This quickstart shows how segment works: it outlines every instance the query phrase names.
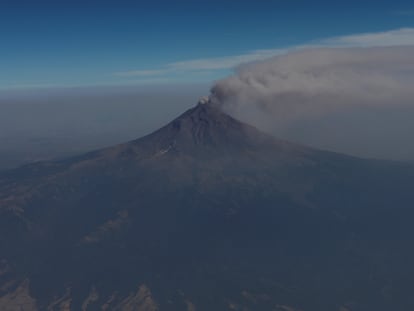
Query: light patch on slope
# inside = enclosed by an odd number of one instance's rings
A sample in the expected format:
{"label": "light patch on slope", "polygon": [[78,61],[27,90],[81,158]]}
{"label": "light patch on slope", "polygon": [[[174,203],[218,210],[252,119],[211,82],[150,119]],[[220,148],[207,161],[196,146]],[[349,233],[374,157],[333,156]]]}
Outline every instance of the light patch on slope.
{"label": "light patch on slope", "polygon": [[81,244],[87,244],[98,243],[103,239],[120,230],[123,226],[128,224],[129,220],[128,215],[128,211],[124,210],[118,213],[118,217],[114,219],[109,220],[100,226],[94,231],[87,235],[82,239]]}
{"label": "light patch on slope", "polygon": [[71,288],[66,288],[66,290],[64,294],[60,297],[56,298],[55,300],[51,302],[47,308],[47,311],[71,311],[71,307],[72,299],[70,295],[71,295]]}
{"label": "light patch on slope", "polygon": [[30,294],[30,283],[28,279],[24,280],[15,290],[8,293],[0,298],[0,311],[36,311],[38,310],[36,306],[36,301]]}
{"label": "light patch on slope", "polygon": [[158,305],[157,305],[152,296],[150,289],[145,285],[145,284],[141,285],[136,293],[132,293],[126,298],[117,306],[112,310],[117,311],[159,311]]}
{"label": "light patch on slope", "polygon": [[90,292],[88,296],[84,301],[82,305],[82,311],[87,311],[89,305],[94,303],[95,302],[99,299],[99,295],[98,292],[95,287],[92,287]]}

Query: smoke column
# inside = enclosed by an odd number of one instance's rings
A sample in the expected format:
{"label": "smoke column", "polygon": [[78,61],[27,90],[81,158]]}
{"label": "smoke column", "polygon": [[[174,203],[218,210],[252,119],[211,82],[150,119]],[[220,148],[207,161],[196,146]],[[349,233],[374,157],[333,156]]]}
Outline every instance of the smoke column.
{"label": "smoke column", "polygon": [[[389,113],[411,113],[414,109],[414,47],[403,47],[313,49],[298,51],[279,56],[263,61],[247,64],[236,68],[235,74],[216,83],[211,90],[211,102],[238,118],[253,124],[265,130],[273,132],[278,136],[321,147],[365,156],[394,157],[389,151],[386,156],[383,151],[387,148],[398,148],[398,146],[382,146],[383,150],[376,150],[375,146],[370,150],[352,150],[355,146],[341,146],[340,138],[334,136],[340,130],[328,122],[349,117],[348,128],[357,127],[350,129],[348,136],[352,134],[356,138],[369,139],[374,146],[377,138],[373,135],[364,138],[365,133],[372,124],[373,113],[377,115],[386,128],[394,128],[388,122],[398,122],[398,118],[393,120],[388,119]],[[385,135],[381,129],[382,125],[378,124],[376,129],[370,129],[371,134],[377,130],[377,135]],[[410,127],[394,134],[400,137]],[[313,132],[313,138],[309,140],[309,134],[303,131]],[[333,133],[323,133],[321,124],[325,126],[325,130]],[[394,135],[387,130],[387,137]],[[328,142],[336,140],[336,145]],[[314,139],[319,134],[321,139]],[[414,159],[414,146],[412,153]],[[367,144],[361,141],[361,145]]]}

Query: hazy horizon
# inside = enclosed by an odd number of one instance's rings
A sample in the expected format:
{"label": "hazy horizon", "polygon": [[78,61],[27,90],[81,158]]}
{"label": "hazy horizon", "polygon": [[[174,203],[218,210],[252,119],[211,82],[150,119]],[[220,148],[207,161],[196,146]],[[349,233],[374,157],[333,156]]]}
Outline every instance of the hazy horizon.
{"label": "hazy horizon", "polygon": [[[5,169],[40,160],[50,160],[69,156],[125,142],[145,135],[159,128],[196,104],[200,97],[208,95],[211,84],[199,84],[132,86],[91,87],[12,90],[0,91],[0,138],[3,143],[0,146],[0,169]],[[407,161],[414,161],[414,147],[410,142],[411,134],[414,130],[414,104],[406,102],[396,105],[340,105],[322,114],[295,113],[302,116],[298,118],[287,115],[286,117],[272,117],[273,114],[264,114],[252,108],[241,110],[229,109],[230,114],[277,137],[313,147],[361,157]],[[296,99],[300,102],[321,103],[336,99],[333,95],[326,97],[306,99],[306,95],[298,94],[291,99],[286,98],[281,102],[288,102]]]}

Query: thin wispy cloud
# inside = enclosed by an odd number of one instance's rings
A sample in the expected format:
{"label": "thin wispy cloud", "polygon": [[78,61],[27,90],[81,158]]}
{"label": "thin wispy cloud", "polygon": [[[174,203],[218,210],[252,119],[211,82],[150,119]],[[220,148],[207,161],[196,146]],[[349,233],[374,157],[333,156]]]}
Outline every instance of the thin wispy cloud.
{"label": "thin wispy cloud", "polygon": [[267,49],[250,51],[244,54],[234,55],[212,58],[207,58],[193,59],[175,62],[170,63],[161,68],[140,70],[130,70],[114,73],[115,76],[127,78],[134,77],[149,77],[187,74],[190,72],[197,72],[200,74],[204,71],[212,71],[229,70],[243,64],[267,59],[276,56],[285,54],[292,51],[309,49],[310,48],[333,48],[356,47],[370,47],[393,46],[409,46],[414,45],[414,28],[402,28],[389,31],[373,33],[365,33],[345,36],[335,37],[319,40],[301,45],[293,46],[283,49]]}
{"label": "thin wispy cloud", "polygon": [[4,87],[0,86],[0,91],[7,90],[12,90],[31,89],[40,89],[57,88],[65,86],[63,84],[53,83],[24,83],[26,84],[20,83],[13,83],[15,84],[11,84]]}
{"label": "thin wispy cloud", "polygon": [[153,70],[137,70],[121,72],[117,72],[113,75],[120,77],[143,77],[154,76],[163,75],[170,72],[169,71],[168,69],[158,69],[160,70],[155,69]]}
{"label": "thin wispy cloud", "polygon": [[135,70],[119,72],[114,73],[115,76],[122,77],[139,77],[158,76],[167,74],[191,71],[210,71],[227,69],[231,69],[241,64],[265,59],[285,53],[287,50],[279,49],[270,49],[268,50],[257,50],[245,54],[228,56],[213,58],[204,58],[181,61],[170,63],[161,69],[141,70]]}
{"label": "thin wispy cloud", "polygon": [[393,13],[394,15],[405,16],[414,16],[414,9],[410,10],[402,10],[394,11]]}
{"label": "thin wispy cloud", "polygon": [[353,35],[345,36],[323,40],[320,43],[321,46],[330,47],[372,47],[391,46],[395,46],[414,45],[414,28],[401,28],[401,29],[375,33],[365,33]]}
{"label": "thin wispy cloud", "polygon": [[189,60],[172,63],[168,65],[171,69],[176,70],[216,70],[231,69],[241,64],[266,59],[270,57],[282,54],[287,51],[283,49],[269,49],[267,50],[258,50],[250,52],[245,54],[213,58],[199,59]]}

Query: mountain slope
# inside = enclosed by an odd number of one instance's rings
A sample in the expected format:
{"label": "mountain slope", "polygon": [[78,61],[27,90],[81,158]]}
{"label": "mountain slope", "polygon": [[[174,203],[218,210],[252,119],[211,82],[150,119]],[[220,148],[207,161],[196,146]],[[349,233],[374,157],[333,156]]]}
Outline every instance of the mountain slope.
{"label": "mountain slope", "polygon": [[96,310],[375,310],[406,310],[414,307],[414,301],[408,291],[414,279],[412,242],[413,193],[414,169],[408,165],[383,161],[364,160],[309,148],[276,139],[234,119],[209,104],[199,104],[154,133],[137,140],[62,161],[33,164],[3,173],[0,178],[0,310]]}

